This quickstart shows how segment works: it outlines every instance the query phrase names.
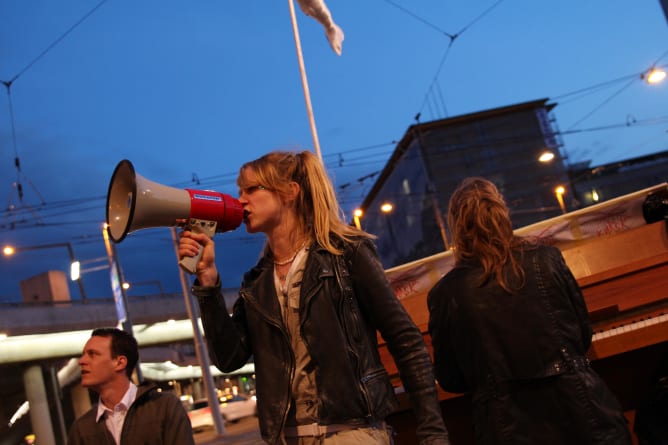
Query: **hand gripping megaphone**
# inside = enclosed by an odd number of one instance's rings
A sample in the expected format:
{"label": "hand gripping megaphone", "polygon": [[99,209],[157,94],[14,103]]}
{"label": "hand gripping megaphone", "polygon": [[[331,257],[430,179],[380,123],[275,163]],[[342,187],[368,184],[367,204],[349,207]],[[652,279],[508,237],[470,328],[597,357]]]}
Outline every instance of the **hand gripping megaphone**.
{"label": "hand gripping megaphone", "polygon": [[[131,162],[123,159],[116,167],[109,184],[106,207],[106,220],[110,237],[114,242],[119,243],[131,232],[146,228],[180,226],[187,225],[191,230],[205,233],[211,237],[216,232],[224,232],[236,229],[242,223],[243,209],[238,200],[228,195],[213,191],[188,189],[177,189],[148,180],[137,174]],[[195,273],[202,249],[198,256],[190,258],[185,258],[179,262],[180,266],[189,273]]]}

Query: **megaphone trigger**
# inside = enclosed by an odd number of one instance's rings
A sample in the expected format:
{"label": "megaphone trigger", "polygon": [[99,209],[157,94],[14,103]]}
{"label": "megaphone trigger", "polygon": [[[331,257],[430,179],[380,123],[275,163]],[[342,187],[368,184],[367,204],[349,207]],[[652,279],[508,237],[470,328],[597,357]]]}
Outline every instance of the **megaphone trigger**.
{"label": "megaphone trigger", "polygon": [[[184,228],[196,233],[203,233],[210,237],[213,237],[216,231],[217,221],[211,221],[194,219],[190,219]],[[200,245],[198,254],[192,257],[188,257],[182,258],[179,262],[179,266],[188,273],[195,274],[197,266],[201,258],[203,251],[203,246]]]}

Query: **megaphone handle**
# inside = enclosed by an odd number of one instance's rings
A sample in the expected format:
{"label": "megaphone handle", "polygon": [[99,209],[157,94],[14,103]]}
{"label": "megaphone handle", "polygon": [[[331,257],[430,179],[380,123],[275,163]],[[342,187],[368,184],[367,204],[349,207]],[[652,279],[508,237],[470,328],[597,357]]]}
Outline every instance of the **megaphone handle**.
{"label": "megaphone handle", "polygon": [[[188,223],[188,229],[196,233],[203,233],[212,238],[215,233],[217,223],[214,221],[191,219]],[[201,258],[203,250],[203,246],[200,246],[198,254],[192,257],[185,257],[179,261],[179,266],[188,273],[195,274],[196,272],[197,265]]]}

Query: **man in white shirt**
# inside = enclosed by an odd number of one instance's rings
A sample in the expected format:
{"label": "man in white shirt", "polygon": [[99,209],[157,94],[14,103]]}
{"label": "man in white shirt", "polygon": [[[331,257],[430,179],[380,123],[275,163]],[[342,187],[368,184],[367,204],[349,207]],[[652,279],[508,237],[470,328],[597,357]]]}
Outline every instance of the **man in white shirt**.
{"label": "man in white shirt", "polygon": [[68,445],[97,445],[108,444],[125,445],[149,443],[172,445],[195,445],[190,423],[185,410],[176,396],[170,392],[163,392],[154,384],[143,384],[137,387],[131,380],[132,374],[138,361],[138,346],[136,340],[127,332],[114,328],[101,328],[93,331],[85,346],[80,361],[82,386],[92,389],[99,395],[99,403],[74,422],[68,435]]}

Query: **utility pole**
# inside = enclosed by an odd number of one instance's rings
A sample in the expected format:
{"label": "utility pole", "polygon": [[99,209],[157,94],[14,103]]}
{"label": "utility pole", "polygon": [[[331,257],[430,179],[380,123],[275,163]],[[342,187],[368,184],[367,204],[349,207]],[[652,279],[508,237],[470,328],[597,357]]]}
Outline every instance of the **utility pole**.
{"label": "utility pole", "polygon": [[[179,266],[179,273],[182,289],[187,311],[193,327],[193,337],[196,355],[200,366],[209,404],[216,431],[219,435],[225,433],[224,423],[220,409],[216,409],[219,405],[218,397],[210,368],[210,362],[208,352],[205,346],[202,334],[200,330],[198,319],[199,319],[197,308],[190,293],[188,279],[183,268]],[[179,244],[175,226],[170,228],[177,258],[177,263],[179,262],[178,253]]]}
{"label": "utility pole", "polygon": [[[124,278],[114,243],[111,242],[108,230],[108,225],[104,223],[103,230],[103,236],[111,270],[110,275],[112,289],[119,323],[124,331],[134,336],[132,324],[128,310],[127,295],[123,286]],[[135,368],[137,380],[140,385],[143,381],[143,377],[139,361]]]}

